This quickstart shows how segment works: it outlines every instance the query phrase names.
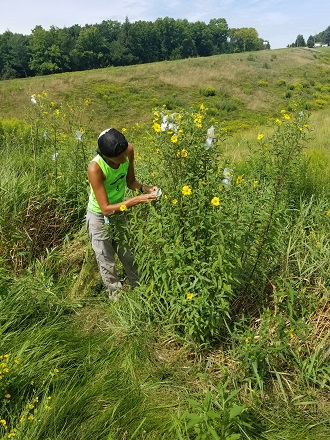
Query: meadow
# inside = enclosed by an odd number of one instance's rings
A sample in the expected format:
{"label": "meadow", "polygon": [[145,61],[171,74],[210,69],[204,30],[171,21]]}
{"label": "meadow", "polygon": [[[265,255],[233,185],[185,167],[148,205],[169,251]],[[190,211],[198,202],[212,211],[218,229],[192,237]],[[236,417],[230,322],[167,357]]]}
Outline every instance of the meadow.
{"label": "meadow", "polygon": [[[0,201],[0,439],[40,440],[209,439],[326,440],[330,435],[330,330],[329,326],[330,126],[330,49],[290,48],[45,76],[0,82],[0,148],[1,154]],[[136,148],[136,173],[143,183],[161,186],[163,195],[157,202],[122,212],[126,218],[134,252],[142,274],[140,286],[126,292],[122,300],[112,304],[107,298],[83,222],[89,190],[86,172],[88,163],[95,153],[97,134],[110,125],[122,130]]]}

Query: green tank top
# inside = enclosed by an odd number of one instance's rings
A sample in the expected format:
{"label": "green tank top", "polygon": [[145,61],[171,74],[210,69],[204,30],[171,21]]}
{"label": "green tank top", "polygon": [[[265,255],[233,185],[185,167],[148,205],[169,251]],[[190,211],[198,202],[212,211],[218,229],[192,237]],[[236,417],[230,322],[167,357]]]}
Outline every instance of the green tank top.
{"label": "green tank top", "polygon": [[[113,204],[118,203],[123,201],[124,199],[126,184],[126,178],[128,171],[129,163],[129,159],[127,158],[126,162],[119,165],[118,169],[114,169],[110,167],[100,155],[98,155],[91,160],[95,162],[99,165],[105,176],[104,184],[107,195],[108,196],[109,204]],[[88,209],[94,212],[101,213],[101,210],[97,201],[92,186],[89,198]]]}

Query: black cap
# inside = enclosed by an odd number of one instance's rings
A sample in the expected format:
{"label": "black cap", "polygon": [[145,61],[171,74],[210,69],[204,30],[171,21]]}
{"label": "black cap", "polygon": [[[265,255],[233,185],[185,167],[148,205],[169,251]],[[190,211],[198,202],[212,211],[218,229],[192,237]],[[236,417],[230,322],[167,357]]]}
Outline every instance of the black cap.
{"label": "black cap", "polygon": [[102,156],[111,157],[115,157],[119,155],[125,151],[128,147],[128,143],[125,137],[122,133],[112,127],[101,132],[98,138],[98,146],[97,153]]}

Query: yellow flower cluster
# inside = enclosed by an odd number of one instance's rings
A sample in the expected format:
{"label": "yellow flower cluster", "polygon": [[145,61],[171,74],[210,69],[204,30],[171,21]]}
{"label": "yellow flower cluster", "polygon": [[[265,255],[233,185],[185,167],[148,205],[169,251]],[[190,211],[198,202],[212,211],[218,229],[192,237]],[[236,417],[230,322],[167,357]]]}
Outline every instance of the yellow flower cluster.
{"label": "yellow flower cluster", "polygon": [[155,122],[154,121],[153,127],[155,132],[157,133],[161,132],[161,125],[159,123]]}
{"label": "yellow flower cluster", "polygon": [[187,185],[185,185],[182,189],[182,194],[185,196],[191,195],[192,191],[191,187]]}
{"label": "yellow flower cluster", "polygon": [[220,198],[218,197],[213,197],[211,201],[211,204],[214,206],[219,206],[220,204]]}
{"label": "yellow flower cluster", "polygon": [[9,373],[8,362],[10,355],[11,354],[6,354],[4,355],[0,355],[0,380],[3,379],[5,374]]}
{"label": "yellow flower cluster", "polygon": [[59,371],[56,367],[54,370],[50,371],[49,375],[50,374],[52,376],[53,376],[59,373]]}
{"label": "yellow flower cluster", "polygon": [[239,175],[236,180],[236,185],[238,185],[244,182],[244,180],[243,176]]}
{"label": "yellow flower cluster", "polygon": [[197,126],[195,127],[202,128],[202,122],[203,116],[200,114],[198,113],[193,115],[194,119],[194,121],[193,119],[195,125]]}
{"label": "yellow flower cluster", "polygon": [[192,293],[187,293],[186,296],[187,301],[188,300],[192,300],[192,299],[194,296],[194,294]]}

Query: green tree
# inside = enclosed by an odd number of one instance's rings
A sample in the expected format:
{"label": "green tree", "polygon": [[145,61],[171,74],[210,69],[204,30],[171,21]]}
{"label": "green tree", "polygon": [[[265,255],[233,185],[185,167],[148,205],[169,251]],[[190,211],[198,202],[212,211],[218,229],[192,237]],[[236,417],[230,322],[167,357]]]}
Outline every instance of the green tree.
{"label": "green tree", "polygon": [[223,17],[218,19],[211,19],[208,25],[211,35],[212,40],[216,53],[227,53],[229,48],[228,46],[228,42],[229,30],[227,22]]}
{"label": "green tree", "polygon": [[231,39],[232,51],[237,52],[253,51],[261,49],[260,44],[260,40],[257,31],[253,28],[239,28],[237,29],[231,29]]}
{"label": "green tree", "polygon": [[315,40],[313,36],[311,35],[310,35],[307,41],[307,47],[309,48],[313,48],[315,45]]}
{"label": "green tree", "polygon": [[109,50],[109,46],[105,38],[100,31],[100,28],[96,25],[87,25],[82,28],[77,39],[75,47],[72,53],[77,70],[86,70],[101,67],[105,67],[107,64],[107,54]]}
{"label": "green tree", "polygon": [[18,77],[26,77],[30,72],[28,67],[29,57],[27,49],[29,37],[21,34],[13,33],[7,30],[4,34],[0,35],[0,79],[8,79]]}
{"label": "green tree", "polygon": [[212,33],[208,26],[204,22],[198,21],[191,24],[192,33],[196,48],[197,54],[199,56],[208,56],[213,55],[217,52],[212,40]]}
{"label": "green tree", "polygon": [[330,26],[324,31],[323,38],[323,42],[329,46],[330,44]]}
{"label": "green tree", "polygon": [[53,25],[48,32],[42,26],[38,25],[32,31],[29,41],[28,49],[30,56],[30,60],[29,65],[30,69],[38,75],[51,74],[61,71],[59,57],[60,59],[60,49],[58,48],[57,41],[56,29]]}
{"label": "green tree", "polygon": [[138,21],[133,23],[130,31],[131,35],[131,39],[134,43],[131,47],[131,51],[133,55],[138,61],[140,63],[147,63],[159,61],[159,55],[160,39],[159,30],[152,22],[148,21]]}
{"label": "green tree", "polygon": [[304,39],[303,35],[299,34],[296,39],[295,44],[296,47],[305,47],[306,45],[305,39]]}

